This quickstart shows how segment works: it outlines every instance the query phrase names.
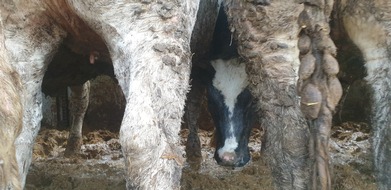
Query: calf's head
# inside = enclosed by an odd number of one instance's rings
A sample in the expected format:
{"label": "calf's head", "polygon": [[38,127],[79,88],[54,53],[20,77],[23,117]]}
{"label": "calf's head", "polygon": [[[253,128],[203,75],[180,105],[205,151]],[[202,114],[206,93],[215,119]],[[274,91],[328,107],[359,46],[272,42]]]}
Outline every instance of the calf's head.
{"label": "calf's head", "polygon": [[244,63],[240,63],[239,59],[236,58],[227,60],[218,59],[210,62],[215,70],[215,74],[212,80],[208,85],[208,107],[214,121],[216,128],[216,135],[217,145],[215,153],[215,159],[219,165],[239,167],[244,166],[250,159],[248,144],[250,134],[253,123],[254,110],[252,104],[252,96],[247,88],[248,84],[248,81]]}

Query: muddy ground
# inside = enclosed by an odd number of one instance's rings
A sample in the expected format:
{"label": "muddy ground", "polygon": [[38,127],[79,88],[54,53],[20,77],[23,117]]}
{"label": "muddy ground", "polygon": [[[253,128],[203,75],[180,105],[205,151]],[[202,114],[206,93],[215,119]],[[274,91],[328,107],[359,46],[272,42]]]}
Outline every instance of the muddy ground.
{"label": "muddy ground", "polygon": [[[93,131],[84,136],[84,144],[80,156],[75,158],[65,158],[63,154],[68,132],[51,129],[41,129],[34,148],[33,160],[27,180],[26,190],[73,189],[83,190],[108,189],[112,190],[125,188],[124,174],[123,170],[124,166],[117,134],[106,130]],[[213,158],[214,148],[209,145],[214,132],[208,131],[200,131],[202,146],[203,161],[199,171],[192,170],[187,163],[183,170],[183,176],[181,181],[182,189],[206,189],[226,190],[245,189],[273,189],[271,176],[260,152],[261,145],[260,138],[262,131],[256,128],[252,134],[250,146],[252,154],[252,162],[242,168],[225,168],[217,165]],[[333,179],[334,189],[374,190],[376,187],[371,167],[369,143],[370,129],[365,123],[345,123],[339,126],[334,126],[331,145],[333,168]],[[187,131],[182,129],[181,134],[184,144]]]}

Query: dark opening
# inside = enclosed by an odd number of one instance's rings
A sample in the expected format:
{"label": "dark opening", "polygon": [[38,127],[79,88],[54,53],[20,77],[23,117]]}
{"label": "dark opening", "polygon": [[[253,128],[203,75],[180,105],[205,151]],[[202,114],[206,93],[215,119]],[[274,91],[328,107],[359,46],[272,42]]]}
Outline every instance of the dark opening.
{"label": "dark opening", "polygon": [[[106,129],[112,131],[118,132],[121,124],[125,106],[125,99],[115,77],[112,62],[98,60],[93,64],[90,63],[88,56],[75,53],[63,44],[54,56],[45,73],[42,84],[42,91],[46,97],[44,102],[43,119],[42,126],[48,128],[55,128],[61,130],[68,130],[70,124],[69,117],[69,103],[68,99],[69,93],[68,86],[83,85],[89,79],[91,84],[89,105],[84,119],[83,132],[101,129]],[[51,112],[48,110],[55,110],[56,113]],[[45,106],[51,107],[46,109]]]}

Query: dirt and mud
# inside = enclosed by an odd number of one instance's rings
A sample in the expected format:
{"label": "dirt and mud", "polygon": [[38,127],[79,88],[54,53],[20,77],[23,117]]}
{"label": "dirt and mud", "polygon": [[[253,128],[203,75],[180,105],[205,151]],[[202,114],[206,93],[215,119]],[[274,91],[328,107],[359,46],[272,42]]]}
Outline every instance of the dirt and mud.
{"label": "dirt and mud", "polygon": [[[65,158],[63,154],[69,132],[52,129],[42,129],[37,138],[33,154],[33,160],[27,180],[26,190],[72,189],[83,190],[108,189],[112,190],[125,188],[123,157],[121,153],[117,134],[106,130],[98,130],[87,133],[83,138],[84,143],[81,154],[73,158]],[[272,179],[268,168],[262,157],[261,150],[261,137],[263,133],[260,129],[253,129],[250,144],[252,156],[252,161],[243,168],[229,168],[218,166],[213,158],[214,149],[210,143],[214,132],[201,130],[199,134],[201,139],[203,160],[198,172],[185,163],[181,185],[183,190],[193,189],[208,190],[217,190],[254,189],[266,190],[273,189]],[[333,127],[332,139],[330,145],[333,168],[333,179],[334,189],[353,189],[358,190],[362,189],[369,190],[376,189],[370,158],[370,128],[364,123],[345,123]],[[184,128],[181,132],[183,145],[185,142],[188,131]]]}

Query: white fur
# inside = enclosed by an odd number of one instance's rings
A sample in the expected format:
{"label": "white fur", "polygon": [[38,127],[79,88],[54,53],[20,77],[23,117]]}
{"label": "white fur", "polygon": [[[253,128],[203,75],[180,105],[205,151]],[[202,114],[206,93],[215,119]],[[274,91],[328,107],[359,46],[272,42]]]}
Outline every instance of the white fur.
{"label": "white fur", "polygon": [[247,75],[245,71],[245,63],[240,63],[238,59],[233,59],[225,61],[225,60],[218,59],[210,62],[216,71],[215,76],[213,80],[213,86],[220,90],[224,98],[224,101],[228,108],[230,113],[231,118],[233,111],[236,101],[237,96],[245,89],[248,84]]}
{"label": "white fur", "polygon": [[234,151],[238,146],[238,142],[237,142],[235,137],[230,137],[226,139],[224,143],[224,146],[218,150],[218,153],[219,157],[222,157],[225,152],[234,152]]}

